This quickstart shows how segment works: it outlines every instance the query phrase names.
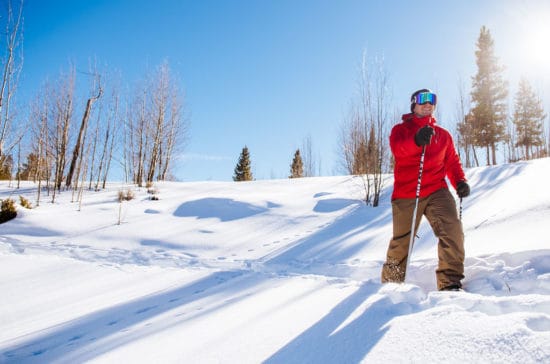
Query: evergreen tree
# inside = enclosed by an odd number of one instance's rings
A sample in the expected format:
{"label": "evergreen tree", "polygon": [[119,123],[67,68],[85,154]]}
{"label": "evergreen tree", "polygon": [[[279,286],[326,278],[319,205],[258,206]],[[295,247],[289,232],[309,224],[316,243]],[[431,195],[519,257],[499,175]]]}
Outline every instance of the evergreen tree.
{"label": "evergreen tree", "polygon": [[304,174],[303,163],[299,149],[297,149],[294,155],[294,157],[291,166],[291,174],[288,178],[300,178],[304,177]]}
{"label": "evergreen tree", "polygon": [[[31,153],[27,155],[27,162],[23,163],[18,175],[21,180],[32,180],[36,182],[37,179],[41,179],[43,180],[47,179],[46,163],[43,159],[43,157],[40,161],[36,153]],[[40,165],[40,170],[38,169]]]}
{"label": "evergreen tree", "polygon": [[366,149],[367,157],[367,164],[366,173],[372,174],[381,173],[381,167],[380,165],[381,159],[379,155],[381,148],[377,139],[378,138],[376,129],[374,124],[372,124],[370,130],[367,145],[367,151]]}
{"label": "evergreen tree", "polygon": [[535,94],[527,80],[523,79],[519,82],[519,87],[515,101],[515,110],[513,120],[517,135],[516,147],[524,147],[525,159],[532,159],[532,147],[539,147],[544,145],[543,134],[543,122],[546,117],[540,98]]}
{"label": "evergreen tree", "polygon": [[253,180],[251,169],[251,164],[249,151],[246,145],[242,150],[241,154],[240,154],[238,162],[234,170],[234,174],[233,179],[235,181],[249,181]]}
{"label": "evergreen tree", "polygon": [[356,141],[356,146],[353,157],[352,162],[352,175],[363,175],[367,173],[367,161],[368,159],[367,144],[364,138],[362,138]]}
{"label": "evergreen tree", "polygon": [[13,159],[11,155],[2,155],[0,158],[0,180],[10,180],[11,178],[11,171],[13,167]]}
{"label": "evergreen tree", "polygon": [[489,30],[484,25],[481,29],[477,43],[476,58],[476,63],[478,67],[478,72],[473,78],[473,89],[471,93],[473,105],[471,112],[472,117],[470,120],[473,124],[471,128],[473,134],[473,141],[475,146],[486,148],[487,156],[487,165],[496,164],[496,144],[506,139],[506,99],[508,94],[507,83],[503,80],[501,74],[504,68],[499,66],[497,59],[494,54],[494,43]]}

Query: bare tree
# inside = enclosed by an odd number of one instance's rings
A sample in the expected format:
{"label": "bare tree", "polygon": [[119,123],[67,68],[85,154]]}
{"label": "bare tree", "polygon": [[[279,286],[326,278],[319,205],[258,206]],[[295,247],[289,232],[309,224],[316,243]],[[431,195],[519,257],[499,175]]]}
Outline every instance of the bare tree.
{"label": "bare tree", "polygon": [[118,127],[117,126],[120,118],[119,109],[120,98],[117,87],[112,92],[109,103],[107,118],[105,125],[104,124],[105,130],[104,139],[101,152],[101,155],[99,159],[99,164],[97,172],[97,181],[95,187],[96,191],[99,187],[100,182],[102,179],[102,188],[105,188],[110,167],[113,155]]}
{"label": "bare tree", "polygon": [[164,146],[161,150],[159,169],[159,180],[165,180],[167,179],[173,157],[175,153],[180,152],[184,148],[188,133],[188,120],[185,111],[185,101],[175,86],[173,86],[170,93],[169,112],[164,139]]}
{"label": "bare tree", "polygon": [[14,5],[12,1],[8,0],[6,15],[0,17],[0,19],[5,20],[5,57],[1,59],[2,63],[2,71],[0,83],[0,161],[5,154],[9,154],[21,136],[15,136],[12,140],[12,119],[10,107],[11,101],[17,86],[18,78],[21,69],[22,59],[22,54],[19,58],[16,52],[19,46],[22,35],[21,26],[23,15],[23,0]]}
{"label": "bare tree", "polygon": [[156,172],[157,176],[157,180],[165,180],[169,170],[174,151],[178,146],[181,147],[187,130],[187,125],[186,120],[182,111],[184,99],[173,80],[168,63],[164,62],[160,66],[155,74],[155,78],[153,88],[154,92],[152,100],[153,101],[152,116],[156,122],[153,126],[152,145],[152,150],[150,156],[147,182],[152,182]]}
{"label": "bare tree", "polygon": [[[84,147],[84,140],[93,105],[101,96],[103,92],[100,75],[94,72],[94,84],[93,89],[96,89],[97,95],[92,96],[88,98],[82,119],[77,139],[72,154],[72,158],[66,178],[66,187],[71,187],[73,176],[81,151]],[[79,179],[78,173],[75,179],[75,183]]]}
{"label": "bare tree", "polygon": [[75,74],[73,67],[69,73],[61,76],[55,88],[51,93],[53,100],[53,108],[50,122],[51,134],[53,138],[52,142],[53,146],[55,170],[54,171],[54,195],[52,201],[53,203],[55,199],[55,190],[60,191],[65,172],[67,154],[69,139],[69,132],[72,122],[73,115]]}
{"label": "bare tree", "polygon": [[361,155],[360,148],[361,150],[361,141],[365,139],[366,135],[363,131],[363,125],[355,105],[352,102],[348,115],[344,120],[340,130],[339,142],[340,148],[341,165],[345,172],[353,175],[362,174],[361,165],[358,160]]}
{"label": "bare tree", "polygon": [[[105,130],[102,131],[104,135],[103,142],[99,151],[99,164],[97,168],[97,179],[95,185],[95,189],[98,190],[101,181],[104,189],[107,182],[107,178],[113,157],[113,153],[115,146],[116,139],[120,117],[120,97],[118,88],[116,87],[112,89],[112,90],[108,101],[107,112],[104,123],[101,124]],[[99,127],[100,123],[99,122],[96,131],[96,139],[94,142],[92,154],[92,165],[90,169],[90,189],[92,182],[92,174],[95,166],[93,165],[100,133]]]}
{"label": "bare tree", "polygon": [[128,135],[127,140],[130,146],[129,151],[133,174],[135,183],[141,186],[144,180],[148,183],[158,180],[165,180],[169,174],[171,163],[175,152],[183,147],[185,138],[187,134],[187,120],[184,111],[184,98],[174,82],[167,62],[163,62],[153,74],[149,76],[138,95],[133,102],[128,117],[127,131]]}
{"label": "bare tree", "polygon": [[311,177],[320,174],[316,159],[313,154],[312,147],[312,140],[309,134],[303,141],[301,150],[302,152],[303,167],[304,177]]}
{"label": "bare tree", "polygon": [[52,138],[49,132],[48,123],[51,112],[51,108],[52,96],[49,92],[49,86],[45,84],[30,105],[29,121],[30,127],[30,133],[31,155],[36,155],[36,166],[32,166],[29,172],[31,179],[38,183],[36,206],[40,206],[40,201],[43,181],[47,181],[47,186],[49,191],[49,182],[51,175],[52,158],[51,145],[49,142]]}
{"label": "bare tree", "polygon": [[457,147],[459,154],[464,156],[465,167],[469,168],[473,166],[472,161],[473,157],[478,167],[479,165],[474,144],[471,117],[468,113],[468,109],[471,102],[468,97],[462,79],[459,79],[458,86],[458,95],[459,99],[457,105],[456,111],[457,127]]}
{"label": "bare tree", "polygon": [[[95,126],[94,136],[90,144],[90,157],[91,159],[88,174],[89,172],[88,185],[88,190],[92,190],[92,182],[94,178],[95,167],[96,157],[96,152],[98,147],[99,139],[99,129],[100,124],[99,119]],[[98,182],[95,189],[98,190],[97,187]],[[99,176],[98,179],[99,182]],[[101,115],[101,110],[100,113]]]}
{"label": "bare tree", "polygon": [[148,145],[148,141],[147,124],[148,116],[146,112],[146,99],[147,101],[146,89],[142,89],[134,99],[132,107],[128,111],[128,128],[130,149],[128,151],[133,178],[134,183],[141,187],[143,183],[145,174],[146,152]]}
{"label": "bare tree", "polygon": [[389,169],[389,156],[387,143],[390,103],[389,79],[382,59],[374,59],[370,63],[364,51],[360,72],[357,98],[351,105],[349,118],[344,122],[340,142],[342,157],[345,167],[350,174],[360,175],[364,178],[365,194],[365,201],[378,207],[380,195],[383,185],[383,173]]}

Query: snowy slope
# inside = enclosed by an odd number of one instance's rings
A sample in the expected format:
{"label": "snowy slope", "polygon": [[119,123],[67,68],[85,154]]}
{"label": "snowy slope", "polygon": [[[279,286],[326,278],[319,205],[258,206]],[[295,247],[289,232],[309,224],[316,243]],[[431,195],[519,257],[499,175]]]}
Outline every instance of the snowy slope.
{"label": "snowy slope", "polygon": [[[114,183],[104,192],[85,191],[80,211],[70,192],[63,192],[53,205],[45,195],[39,208],[28,210],[20,208],[18,218],[0,226],[0,363],[90,362],[107,363],[135,362],[182,363],[261,363],[457,362],[550,362],[550,240],[547,226],[550,222],[550,159],[467,170],[473,194],[464,200],[463,217],[466,239],[466,293],[435,292],[436,242],[426,221],[421,225],[407,284],[380,285],[379,274],[391,233],[391,177],[387,178],[381,206],[372,209],[361,202],[364,192],[362,179],[348,176],[247,182],[158,183],[160,201],[152,201],[144,189],[133,188],[137,199],[119,204],[115,199],[120,189],[129,187]],[[0,181],[0,198],[24,196],[34,202],[36,193],[34,185],[28,183],[18,190]]]}

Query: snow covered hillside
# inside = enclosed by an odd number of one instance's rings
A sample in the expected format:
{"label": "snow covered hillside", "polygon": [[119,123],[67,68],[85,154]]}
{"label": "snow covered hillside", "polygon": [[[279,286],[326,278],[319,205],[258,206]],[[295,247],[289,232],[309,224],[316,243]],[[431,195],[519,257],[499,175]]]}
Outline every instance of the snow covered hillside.
{"label": "snow covered hillside", "polygon": [[[151,200],[145,189],[133,188],[137,198],[119,205],[117,195],[122,185],[113,184],[105,191],[84,193],[80,212],[78,203],[71,203],[72,192],[63,192],[53,205],[45,195],[39,208],[28,210],[18,206],[18,218],[0,226],[0,363],[249,363],[351,363],[366,362],[467,363],[550,363],[550,203],[550,159],[467,170],[473,195],[463,200],[463,221],[466,238],[466,292],[435,292],[436,240],[424,219],[414,250],[407,284],[380,284],[379,274],[391,233],[391,176],[387,179],[380,208],[367,207],[361,200],[364,194],[362,179],[348,176],[247,182],[158,183],[160,201]],[[0,181],[0,199],[23,196],[34,202],[36,191],[32,183],[17,190]]]}

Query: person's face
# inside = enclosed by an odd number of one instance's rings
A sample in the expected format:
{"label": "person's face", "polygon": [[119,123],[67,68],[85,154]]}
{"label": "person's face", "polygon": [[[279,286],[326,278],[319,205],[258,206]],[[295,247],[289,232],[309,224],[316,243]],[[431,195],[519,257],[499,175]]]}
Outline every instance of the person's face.
{"label": "person's face", "polygon": [[435,106],[429,103],[424,103],[426,104],[415,104],[414,111],[415,114],[422,117],[432,115],[434,110],[435,110]]}

